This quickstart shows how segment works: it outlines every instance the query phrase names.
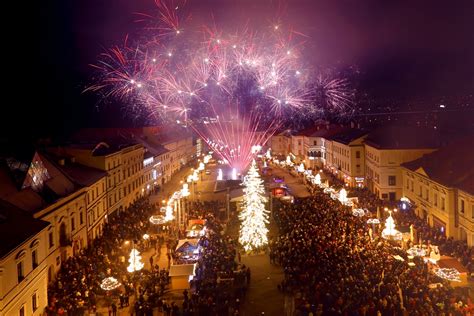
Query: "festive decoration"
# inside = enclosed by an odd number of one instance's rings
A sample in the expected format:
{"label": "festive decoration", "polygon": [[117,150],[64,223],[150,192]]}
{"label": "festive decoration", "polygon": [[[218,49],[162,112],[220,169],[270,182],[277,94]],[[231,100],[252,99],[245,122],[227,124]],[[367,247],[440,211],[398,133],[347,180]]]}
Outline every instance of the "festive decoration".
{"label": "festive decoration", "polygon": [[112,277],[108,277],[104,279],[103,279],[100,285],[101,288],[106,291],[110,291],[115,289],[121,286],[121,284],[116,278]]}
{"label": "festive decoration", "polygon": [[293,165],[293,164],[289,155],[286,157],[286,164],[290,166]]}
{"label": "festive decoration", "polygon": [[434,270],[434,273],[439,277],[445,279],[449,281],[461,282],[460,276],[460,272],[457,269],[453,268],[438,268]]}
{"label": "festive decoration", "polygon": [[137,250],[133,248],[131,251],[129,260],[128,260],[130,264],[129,265],[127,268],[128,273],[129,272],[133,272],[141,270],[144,266],[144,265],[141,260],[142,258],[140,254]]}
{"label": "festive decoration", "polygon": [[203,171],[205,168],[205,166],[203,162],[200,162],[199,165],[198,169],[199,171]]}
{"label": "festive decoration", "polygon": [[302,163],[298,166],[297,171],[301,173],[305,171],[305,168],[303,163]]}
{"label": "festive decoration", "polygon": [[146,240],[150,239],[150,236],[149,235],[145,233],[142,237],[143,237],[144,240]]}
{"label": "festive decoration", "polygon": [[267,150],[265,155],[267,159],[271,159],[272,158],[271,155],[271,150],[269,149]]}
{"label": "festive decoration", "polygon": [[264,246],[268,243],[267,234],[269,229],[265,226],[268,222],[268,212],[265,208],[264,204],[266,201],[263,182],[260,178],[256,164],[254,159],[251,165],[250,169],[244,179],[243,185],[245,186],[244,191],[244,207],[238,218],[242,219],[239,241],[243,246],[246,251],[255,250]]}
{"label": "festive decoration", "polygon": [[184,183],[181,192],[182,197],[186,197],[190,195],[190,193],[189,188],[187,183]]}
{"label": "festive decoration", "polygon": [[171,203],[174,201],[172,200],[171,199],[168,203],[168,205],[166,207],[165,221],[166,222],[170,221],[174,219],[173,210],[173,206],[172,208]]}
{"label": "festive decoration", "polygon": [[157,225],[162,224],[166,222],[165,217],[164,217],[161,215],[152,215],[149,219],[150,223]]}
{"label": "festive decoration", "polygon": [[407,250],[407,254],[411,255],[412,256],[418,256],[422,257],[426,256],[426,250],[420,246],[418,245],[416,245]]}
{"label": "festive decoration", "polygon": [[360,208],[356,208],[358,209],[353,209],[352,212],[353,216],[360,217],[364,216],[365,214],[365,210]]}
{"label": "festive decoration", "polygon": [[317,174],[316,174],[315,178],[314,183],[319,186],[320,184],[321,186],[321,177],[319,173]]}
{"label": "festive decoration", "polygon": [[347,199],[347,192],[343,187],[339,193],[339,200],[342,204],[346,204],[348,200]]}
{"label": "festive decoration", "polygon": [[391,211],[389,211],[390,215],[389,216],[386,220],[385,223],[385,227],[382,232],[382,237],[389,240],[401,240],[402,238],[402,234],[397,230],[396,230],[394,221],[391,214]]}
{"label": "festive decoration", "polygon": [[374,219],[369,219],[367,220],[367,224],[380,224],[380,220],[376,218],[372,218]]}

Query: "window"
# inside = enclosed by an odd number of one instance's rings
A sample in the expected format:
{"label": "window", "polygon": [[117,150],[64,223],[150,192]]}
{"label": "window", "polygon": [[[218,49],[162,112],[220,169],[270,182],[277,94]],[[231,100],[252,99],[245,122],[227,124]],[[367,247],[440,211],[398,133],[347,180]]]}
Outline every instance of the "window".
{"label": "window", "polygon": [[428,202],[429,198],[429,192],[427,188],[425,188],[425,200],[427,200]]}
{"label": "window", "polygon": [[25,316],[25,308],[26,307],[22,306],[19,311],[19,315],[21,316]]}
{"label": "window", "polygon": [[472,210],[471,215],[472,219],[474,219],[474,203],[472,206]]}
{"label": "window", "polygon": [[410,181],[411,183],[411,191],[414,192],[414,181]]}
{"label": "window", "polygon": [[463,213],[464,213],[465,207],[465,203],[463,199],[461,199],[460,202],[460,212]]}
{"label": "window", "polygon": [[396,184],[396,176],[388,176],[388,184],[391,186],[395,186]]}
{"label": "window", "polygon": [[407,179],[406,184],[406,189],[409,189],[409,181],[410,183],[409,179]]}
{"label": "window", "polygon": [[356,151],[356,158],[360,158],[360,151]]}
{"label": "window", "polygon": [[83,223],[83,212],[80,212],[80,216],[79,217],[80,221],[80,225],[84,224]]}
{"label": "window", "polygon": [[32,251],[32,269],[35,269],[38,265],[37,249],[36,251],[36,249]]}
{"label": "window", "polygon": [[313,143],[316,147],[317,144],[317,141],[315,139]]}
{"label": "window", "polygon": [[75,229],[75,219],[73,216],[71,219],[71,231],[74,231]]}
{"label": "window", "polygon": [[438,196],[435,192],[433,199],[435,200],[433,201],[435,206],[438,206]]}
{"label": "window", "polygon": [[17,275],[18,283],[20,283],[24,278],[24,272],[23,261],[21,261],[17,263]]}
{"label": "window", "polygon": [[441,210],[445,210],[445,198],[443,197],[441,197]]}
{"label": "window", "polygon": [[32,307],[34,313],[37,309],[38,308],[37,295],[35,292],[32,296]]}
{"label": "window", "polygon": [[49,248],[52,248],[54,245],[54,237],[53,232],[49,232],[48,238],[49,242]]}

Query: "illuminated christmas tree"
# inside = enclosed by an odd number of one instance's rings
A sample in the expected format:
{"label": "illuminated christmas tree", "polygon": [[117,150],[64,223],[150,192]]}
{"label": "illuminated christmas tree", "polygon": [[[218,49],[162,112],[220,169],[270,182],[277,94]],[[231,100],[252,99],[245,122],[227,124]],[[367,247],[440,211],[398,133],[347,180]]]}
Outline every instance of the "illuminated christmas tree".
{"label": "illuminated christmas tree", "polygon": [[142,258],[138,250],[134,249],[132,249],[130,254],[129,263],[130,263],[126,270],[129,272],[133,272],[141,270],[144,266],[143,262],[142,261],[141,262]]}
{"label": "illuminated christmas tree", "polygon": [[266,198],[263,183],[263,179],[261,181],[255,161],[253,161],[249,170],[243,182],[244,187],[244,206],[242,211],[238,217],[242,220],[241,225],[239,241],[246,251],[256,250],[264,246],[268,243],[267,235],[268,229],[266,225],[268,222],[268,212],[265,207]]}

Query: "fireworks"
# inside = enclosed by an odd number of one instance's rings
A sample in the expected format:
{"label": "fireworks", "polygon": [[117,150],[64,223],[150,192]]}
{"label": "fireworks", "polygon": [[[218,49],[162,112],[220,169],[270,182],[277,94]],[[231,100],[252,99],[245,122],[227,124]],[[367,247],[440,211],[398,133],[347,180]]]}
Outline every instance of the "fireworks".
{"label": "fireworks", "polygon": [[86,90],[98,92],[109,98],[118,98],[130,105],[131,109],[141,113],[146,112],[151,120],[182,123],[193,128],[221,158],[240,171],[249,164],[252,158],[251,148],[255,145],[264,145],[284,120],[293,123],[298,121],[298,117],[308,117],[327,107],[341,111],[351,103],[352,97],[350,88],[346,80],[329,76],[325,73],[318,74],[307,65],[303,54],[304,48],[299,33],[285,29],[280,21],[265,31],[245,28],[232,34],[227,33],[215,26],[195,26],[182,16],[184,3],[156,0],[158,11],[156,18],[146,14],[140,15],[141,20],[149,20],[152,26],[145,29],[141,40],[132,45],[126,40],[122,47],[115,47],[105,52],[94,67],[99,71],[97,81]]}

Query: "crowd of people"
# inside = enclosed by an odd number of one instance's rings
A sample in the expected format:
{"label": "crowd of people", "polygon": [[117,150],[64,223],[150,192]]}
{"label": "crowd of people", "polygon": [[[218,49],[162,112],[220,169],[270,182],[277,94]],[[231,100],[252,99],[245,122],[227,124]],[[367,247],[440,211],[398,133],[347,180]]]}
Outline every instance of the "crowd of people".
{"label": "crowd of people", "polygon": [[48,290],[49,304],[46,312],[51,315],[65,314],[70,315],[82,315],[86,310],[93,311],[97,309],[98,296],[111,299],[113,293],[107,292],[100,288],[101,281],[107,277],[114,277],[122,284],[120,288],[122,300],[122,306],[129,301],[128,297],[134,294],[137,289],[141,287],[142,292],[146,287],[147,281],[156,277],[153,272],[141,271],[134,275],[127,272],[128,256],[132,246],[141,251],[145,249],[145,241],[142,237],[147,230],[149,225],[148,219],[153,210],[147,199],[143,198],[134,203],[127,211],[118,213],[109,217],[108,221],[103,227],[103,234],[94,239],[88,247],[80,251],[77,255],[70,257],[62,263],[61,267],[53,283],[49,285]]}
{"label": "crowd of people", "polygon": [[220,315],[239,315],[239,311],[240,303],[244,295],[247,282],[250,280],[250,270],[244,266],[238,264],[235,259],[237,252],[237,244],[235,240],[223,233],[224,228],[221,222],[215,218],[212,214],[208,214],[206,225],[207,232],[206,236],[202,237],[199,242],[203,249],[202,255],[197,265],[196,272],[192,285],[194,293],[190,296],[185,295],[183,306],[183,315],[215,316]]}
{"label": "crowd of people", "polygon": [[[377,236],[372,240],[369,235],[367,225],[363,219],[352,215],[351,211],[321,191],[316,189],[312,197],[297,201],[291,205],[284,205],[273,214],[280,228],[280,235],[271,248],[271,257],[284,268],[285,278],[279,288],[284,292],[294,294],[297,299],[297,309],[300,315],[337,315],[450,315],[462,314],[467,308],[467,298],[454,291],[449,285],[433,275],[422,261],[415,258],[415,267],[409,267],[406,252]],[[397,260],[395,256],[402,257],[405,261]]]}

